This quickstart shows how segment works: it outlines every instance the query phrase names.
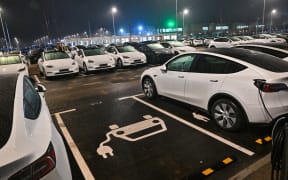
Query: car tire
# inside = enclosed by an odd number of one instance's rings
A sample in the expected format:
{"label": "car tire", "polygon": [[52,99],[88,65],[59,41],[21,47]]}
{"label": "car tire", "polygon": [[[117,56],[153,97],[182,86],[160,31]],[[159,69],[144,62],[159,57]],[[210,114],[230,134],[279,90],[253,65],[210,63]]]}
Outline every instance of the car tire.
{"label": "car tire", "polygon": [[121,69],[122,67],[123,69],[123,63],[121,59],[118,59],[117,62],[117,68]]}
{"label": "car tire", "polygon": [[84,74],[87,74],[85,75],[89,74],[88,68],[87,67],[85,63],[83,63],[83,70]]}
{"label": "car tire", "polygon": [[210,48],[217,48],[214,46],[210,46]]}
{"label": "car tire", "polygon": [[243,128],[245,122],[246,122],[244,113],[240,105],[232,99],[225,98],[223,99],[219,99],[215,101],[211,107],[210,112],[210,114],[217,126],[225,130],[230,131],[237,131]]}
{"label": "car tire", "polygon": [[156,87],[152,79],[147,77],[145,78],[144,79],[142,83],[142,88],[144,93],[146,97],[150,99],[154,99],[158,96]]}

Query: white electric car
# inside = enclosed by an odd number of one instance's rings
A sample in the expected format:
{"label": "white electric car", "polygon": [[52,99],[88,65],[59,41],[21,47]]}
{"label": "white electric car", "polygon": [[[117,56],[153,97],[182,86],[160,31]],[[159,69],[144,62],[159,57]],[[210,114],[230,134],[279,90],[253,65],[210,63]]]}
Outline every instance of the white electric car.
{"label": "white electric car", "polygon": [[178,54],[176,55],[183,53],[196,51],[196,49],[190,46],[187,46],[181,42],[177,41],[164,41],[166,42],[161,42],[161,43],[165,48],[169,48],[173,50],[175,54]]}
{"label": "white electric car", "polygon": [[114,57],[107,53],[102,49],[100,48],[86,48],[84,49],[79,49],[76,54],[75,59],[77,62],[79,66],[79,68],[83,69],[83,70],[85,74],[89,72],[90,71],[100,70],[107,69],[114,69],[115,67],[115,62]]}
{"label": "white electric car", "polygon": [[144,64],[148,63],[147,62],[146,57],[144,53],[138,51],[133,47],[129,45],[121,45],[111,46],[107,47],[107,52],[109,52],[114,58],[116,62],[116,66],[119,68],[121,68],[127,66],[134,66]]}
{"label": "white electric car", "polygon": [[[0,130],[0,168],[0,179],[32,179],[63,180],[72,179],[70,167],[64,143],[60,135],[53,124],[49,111],[44,98],[45,87],[42,85],[38,85],[35,89],[28,76],[22,72],[20,73],[13,73],[2,75],[0,77]],[[1,85],[5,83],[5,87]]]}
{"label": "white electric car", "polygon": [[20,55],[10,54],[2,54],[4,55],[0,55],[0,74],[12,73],[16,73],[20,71],[24,71],[28,76],[28,68],[24,61],[23,60]]}
{"label": "white electric car", "polygon": [[288,62],[270,55],[255,51],[233,48],[211,49],[204,52],[196,52],[180,55],[173,58],[162,66],[150,68],[142,73],[141,80],[142,88],[146,96],[153,99],[158,95],[166,96],[198,107],[209,112],[211,116],[220,127],[227,130],[239,130],[246,122],[255,123],[268,123],[278,116],[288,112]]}
{"label": "white electric car", "polygon": [[241,43],[241,39],[240,39],[236,37],[222,37],[220,38],[216,38],[209,43],[208,48],[230,48],[236,45],[239,45]]}
{"label": "white electric car", "polygon": [[40,72],[47,78],[47,77],[58,76],[62,75],[75,74],[75,75],[79,73],[79,68],[77,62],[70,57],[66,52],[58,51],[48,51],[42,53],[42,57],[38,60],[38,64]]}

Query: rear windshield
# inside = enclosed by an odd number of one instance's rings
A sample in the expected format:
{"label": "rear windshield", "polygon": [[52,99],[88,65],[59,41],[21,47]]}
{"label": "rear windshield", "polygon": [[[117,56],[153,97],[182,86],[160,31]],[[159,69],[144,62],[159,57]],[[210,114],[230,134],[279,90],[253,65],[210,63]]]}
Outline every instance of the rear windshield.
{"label": "rear windshield", "polygon": [[48,52],[50,53],[45,53],[45,60],[52,60],[63,59],[70,58],[67,53],[63,52]]}
{"label": "rear windshield", "polygon": [[85,56],[89,56],[104,55],[105,54],[104,50],[100,49],[85,49],[84,51],[83,49]]}
{"label": "rear windshield", "polygon": [[18,64],[22,63],[20,57],[18,56],[1,56],[0,59],[0,65],[16,64]]}
{"label": "rear windshield", "polygon": [[0,76],[0,102],[0,149],[6,144],[10,137],[11,132],[13,123],[13,116],[14,102],[15,92],[16,86],[17,76],[18,75],[15,74],[11,75],[4,75]]}
{"label": "rear windshield", "polygon": [[254,65],[269,71],[278,73],[283,72],[288,72],[288,62],[274,56],[259,52],[250,50],[238,49],[216,49],[214,50],[209,50],[210,52],[214,52],[233,57],[239,59],[243,61]]}

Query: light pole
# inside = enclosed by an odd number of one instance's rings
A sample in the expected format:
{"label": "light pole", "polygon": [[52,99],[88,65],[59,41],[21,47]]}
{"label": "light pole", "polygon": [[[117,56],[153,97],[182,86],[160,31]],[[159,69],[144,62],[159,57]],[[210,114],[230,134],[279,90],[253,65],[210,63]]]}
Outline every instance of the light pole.
{"label": "light pole", "polygon": [[114,37],[116,35],[115,31],[115,27],[114,16],[117,11],[117,8],[116,7],[112,7],[111,11],[112,11],[113,27]]}
{"label": "light pole", "polygon": [[189,10],[188,9],[184,9],[183,12],[183,31],[182,29],[183,35],[182,33],[183,37],[185,33],[184,29],[185,31],[185,15],[189,13]]}
{"label": "light pole", "polygon": [[178,23],[177,19],[178,11],[178,0],[176,0],[175,4],[176,2],[175,7],[175,21],[176,25],[175,23],[176,29],[176,36],[178,32]]}
{"label": "light pole", "polygon": [[7,50],[8,48],[8,44],[5,31],[2,18],[1,11],[2,13],[2,8],[0,8],[0,17],[2,28],[5,41],[6,45]]}
{"label": "light pole", "polygon": [[263,7],[262,21],[262,34],[264,32],[265,20],[265,10],[266,4],[266,0],[264,0]]}
{"label": "light pole", "polygon": [[272,20],[273,14],[275,14],[277,12],[276,9],[273,9],[271,12],[270,25],[270,35],[272,31]]}
{"label": "light pole", "polygon": [[17,49],[20,50],[19,45],[19,41],[16,36],[15,38],[14,36],[15,43],[16,41]]}

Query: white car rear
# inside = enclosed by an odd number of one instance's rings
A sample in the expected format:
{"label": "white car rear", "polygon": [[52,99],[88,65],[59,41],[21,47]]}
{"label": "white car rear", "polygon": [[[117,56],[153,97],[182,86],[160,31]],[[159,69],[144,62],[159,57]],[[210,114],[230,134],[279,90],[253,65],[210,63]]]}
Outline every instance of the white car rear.
{"label": "white car rear", "polygon": [[40,71],[45,77],[49,77],[56,76],[74,74],[78,74],[79,72],[79,68],[77,62],[70,57],[66,52],[58,51],[53,51],[49,52],[43,52],[42,54],[42,58],[39,59],[38,64]]}
{"label": "white car rear", "polygon": [[2,103],[0,106],[0,139],[0,179],[49,179],[53,180],[57,179],[61,180],[72,179],[70,167],[65,147],[62,139],[55,127],[53,123],[43,95],[45,88],[42,86],[38,86],[38,93],[28,77],[23,73],[18,74],[7,74],[0,77],[0,82],[7,86],[0,86],[0,99]]}
{"label": "white car rear", "polygon": [[115,61],[113,57],[109,54],[105,53],[104,50],[103,50],[99,48],[89,48],[85,49],[82,49],[78,50],[76,55],[75,58],[80,68],[84,70],[84,73],[88,73],[90,71],[100,70],[107,69],[114,69],[116,65],[115,66]]}

